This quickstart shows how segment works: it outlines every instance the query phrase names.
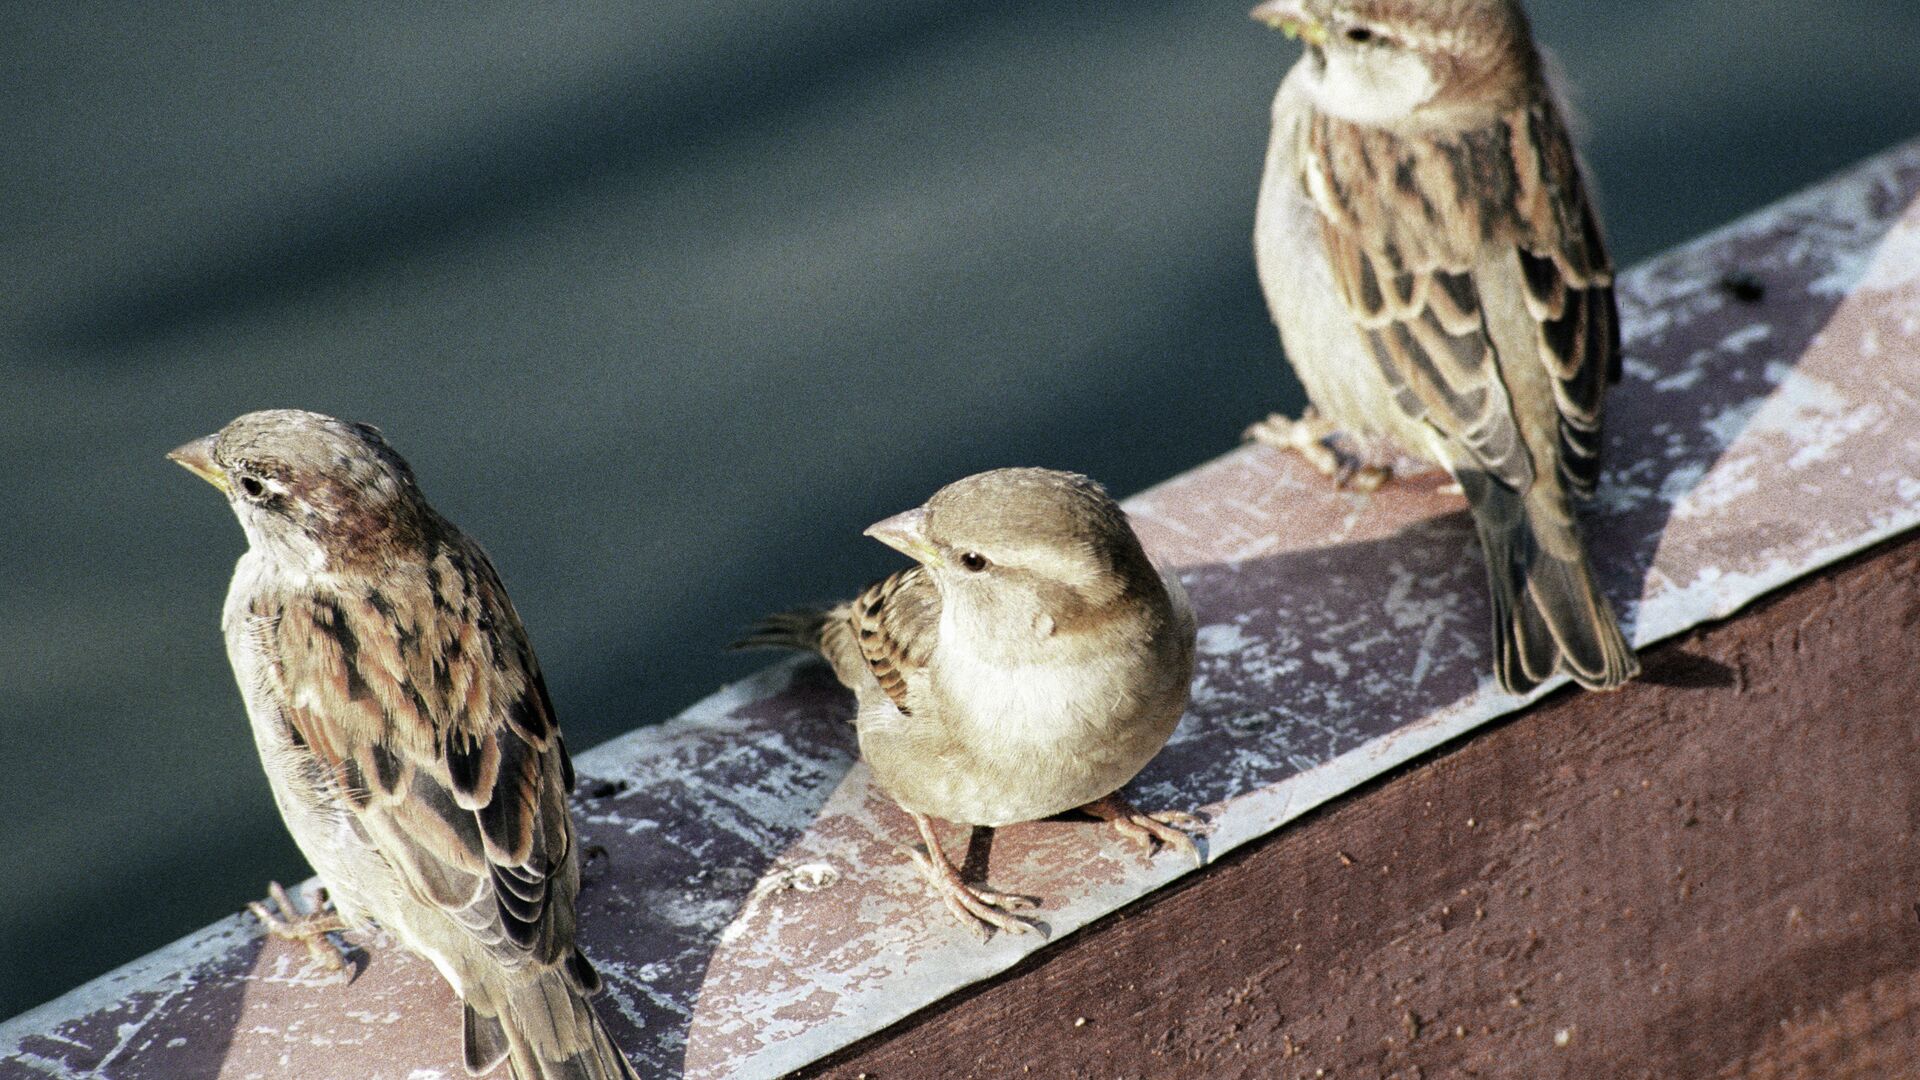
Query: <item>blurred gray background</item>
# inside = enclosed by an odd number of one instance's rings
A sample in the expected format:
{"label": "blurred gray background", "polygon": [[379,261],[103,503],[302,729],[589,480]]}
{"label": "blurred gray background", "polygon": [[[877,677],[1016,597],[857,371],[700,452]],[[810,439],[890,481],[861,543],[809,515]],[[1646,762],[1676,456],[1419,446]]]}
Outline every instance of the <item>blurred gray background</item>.
{"label": "blurred gray background", "polygon": [[[955,4],[926,0],[534,5],[230,2],[5,4],[0,20],[0,688],[0,1018],[22,1010],[309,873],[275,816],[223,655],[217,613],[243,536],[216,494],[161,455],[254,407],[301,406],[381,424],[442,510],[490,547],[537,644],[574,748],[665,718],[765,660],[720,648],[758,613],[848,592],[898,562],[858,532],[961,474],[1010,463],[1078,468],[1127,494],[1227,449],[1250,419],[1300,403],[1257,294],[1248,240],[1270,95],[1295,48],[1244,18],[1246,0]],[[1617,256],[1632,263],[1920,131],[1920,7],[1910,0],[1534,1],[1535,25],[1572,75]]]}

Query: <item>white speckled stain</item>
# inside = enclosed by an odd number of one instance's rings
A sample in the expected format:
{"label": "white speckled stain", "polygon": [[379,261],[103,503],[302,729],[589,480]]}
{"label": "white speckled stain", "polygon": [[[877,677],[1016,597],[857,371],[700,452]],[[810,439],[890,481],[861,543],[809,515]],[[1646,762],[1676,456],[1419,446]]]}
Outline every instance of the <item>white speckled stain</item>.
{"label": "white speckled stain", "polygon": [[1196,646],[1199,653],[1206,656],[1223,656],[1236,654],[1251,645],[1251,639],[1244,634],[1239,626],[1231,624],[1212,624],[1198,629]]}

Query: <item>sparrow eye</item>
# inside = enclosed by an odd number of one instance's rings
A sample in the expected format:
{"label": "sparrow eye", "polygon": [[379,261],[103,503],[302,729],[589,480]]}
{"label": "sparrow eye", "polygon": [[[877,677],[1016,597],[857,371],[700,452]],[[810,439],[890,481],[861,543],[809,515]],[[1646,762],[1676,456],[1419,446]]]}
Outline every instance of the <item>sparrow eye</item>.
{"label": "sparrow eye", "polygon": [[256,500],[261,498],[266,494],[267,488],[261,480],[253,476],[242,474],[237,481],[242,492],[247,498]]}
{"label": "sparrow eye", "polygon": [[965,552],[960,557],[960,562],[963,567],[970,572],[977,573],[984,571],[988,565],[988,560],[982,555],[976,552]]}
{"label": "sparrow eye", "polygon": [[1356,26],[1346,29],[1344,36],[1350,41],[1357,44],[1364,44],[1374,41],[1376,37],[1375,33],[1370,28],[1363,26]]}

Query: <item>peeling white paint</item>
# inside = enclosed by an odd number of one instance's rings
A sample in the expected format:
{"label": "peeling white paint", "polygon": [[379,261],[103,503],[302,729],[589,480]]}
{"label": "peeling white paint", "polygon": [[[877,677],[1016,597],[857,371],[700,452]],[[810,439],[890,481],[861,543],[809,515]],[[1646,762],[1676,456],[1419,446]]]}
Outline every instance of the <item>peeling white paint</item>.
{"label": "peeling white paint", "polygon": [[1222,623],[1198,628],[1196,646],[1200,654],[1208,656],[1232,655],[1246,648],[1252,642],[1237,625]]}
{"label": "peeling white paint", "polygon": [[1766,340],[1773,335],[1773,329],[1768,323],[1756,322],[1724,337],[1718,345],[1718,351],[1725,353],[1742,353],[1758,342]]}

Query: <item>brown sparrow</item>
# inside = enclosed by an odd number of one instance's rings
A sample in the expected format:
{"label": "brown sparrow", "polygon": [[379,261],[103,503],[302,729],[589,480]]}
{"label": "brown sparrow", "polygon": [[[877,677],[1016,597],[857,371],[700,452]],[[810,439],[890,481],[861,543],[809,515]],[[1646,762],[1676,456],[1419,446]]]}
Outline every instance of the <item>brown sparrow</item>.
{"label": "brown sparrow", "polygon": [[794,612],[767,620],[741,645],[775,645],[820,652],[856,696],[858,743],[879,784],[915,821],[927,851],[913,854],[938,894],[962,922],[985,935],[990,926],[1023,933],[1030,924],[1014,912],[1034,906],[1032,900],[967,884],[942,851],[929,817],[978,826],[1001,826],[1043,818],[1078,808],[1110,822],[1149,851],[1162,842],[1200,858],[1186,829],[1202,826],[1191,814],[1138,812],[1115,795],[1165,744],[1185,710],[1194,663],[1195,623],[1182,585],[1152,565],[1121,509],[1097,484],[1083,476],[1041,469],[1004,469],[974,475],[944,487],[923,506],[888,518],[865,532],[919,562],[871,586],[858,599],[826,611]]}
{"label": "brown sparrow", "polygon": [[1469,502],[1490,570],[1497,680],[1508,692],[1524,692],[1561,669],[1590,688],[1614,688],[1637,673],[1638,663],[1595,581],[1569,496],[1590,497],[1600,475],[1602,401],[1621,364],[1612,268],[1567,130],[1523,11],[1515,0],[1267,0],[1251,14],[1304,40],[1306,51],[1279,87],[1254,234],[1259,275],[1285,349],[1314,406],[1300,423],[1276,417],[1249,430],[1258,439],[1303,449],[1324,470],[1338,464],[1327,438],[1339,431],[1373,454],[1394,448],[1435,461],[1454,475]]}
{"label": "brown sparrow", "polygon": [[516,1080],[606,1080],[636,1076],[589,1002],[601,980],[574,943],[579,861],[566,798],[575,779],[533,651],[495,570],[481,548],[428,506],[407,465],[374,428],[301,410],[252,412],[168,455],[226,495],[251,544],[238,563],[222,618],[228,650],[271,789],[288,828],[331,896],[338,914],[285,920],[261,910],[274,932],[319,946],[325,932],[377,922],[435,965],[464,1003],[464,1064],[476,1076],[509,1059]]}

